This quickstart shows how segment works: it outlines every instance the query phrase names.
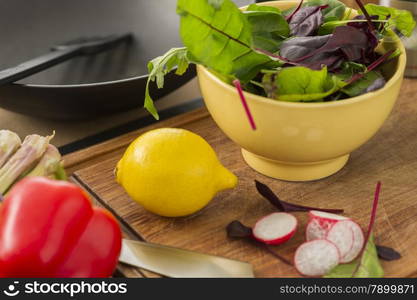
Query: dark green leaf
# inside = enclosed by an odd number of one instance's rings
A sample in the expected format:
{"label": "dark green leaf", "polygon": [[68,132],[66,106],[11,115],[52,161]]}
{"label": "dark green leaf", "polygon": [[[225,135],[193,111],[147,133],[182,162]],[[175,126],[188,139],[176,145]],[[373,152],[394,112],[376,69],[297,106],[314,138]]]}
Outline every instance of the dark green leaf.
{"label": "dark green leaf", "polygon": [[342,64],[342,68],[343,72],[349,73],[349,75],[352,75],[359,72],[365,72],[367,71],[367,67],[363,64],[353,62],[349,61],[351,62],[345,62]]}
{"label": "dark green leaf", "polygon": [[254,47],[265,50],[269,52],[274,53],[278,51],[284,39],[278,36],[274,37],[273,38],[273,34],[262,32],[258,32],[260,33],[254,33],[253,39],[253,43]]}
{"label": "dark green leaf", "polygon": [[254,47],[266,50],[273,53],[278,50],[284,38],[288,37],[290,30],[287,22],[281,13],[280,10],[273,7],[261,6],[251,4],[244,13],[252,27],[253,45]]}
{"label": "dark green leaf", "polygon": [[340,264],[333,269],[327,274],[323,277],[328,278],[380,278],[384,276],[384,271],[379,261],[376,249],[372,235],[367,244],[362,256],[351,263],[347,264]]}
{"label": "dark green leaf", "polygon": [[323,17],[325,22],[333,21],[342,19],[344,15],[346,7],[343,3],[337,0],[310,0],[305,3],[305,6],[319,6],[328,5],[328,7],[322,10]]}
{"label": "dark green leaf", "polygon": [[383,76],[379,72],[375,71],[370,71],[365,74],[362,78],[344,87],[341,91],[351,97],[353,97],[370,92],[374,91],[383,87],[386,82]]}
{"label": "dark green leaf", "polygon": [[151,81],[156,81],[158,88],[163,88],[164,84],[164,76],[171,71],[177,66],[176,74],[181,75],[188,69],[189,61],[187,55],[187,48],[171,48],[167,53],[152,60],[148,64],[148,70],[149,72],[145,95],[144,106],[154,117],[155,119],[159,119],[159,116],[149,92],[149,85]]}
{"label": "dark green leaf", "polygon": [[197,62],[202,64],[222,74],[232,75],[238,78],[244,82],[247,82],[255,76],[262,67],[262,65],[271,61],[268,56],[258,53],[252,49],[253,42],[251,26],[245,15],[241,12],[231,0],[223,0],[220,8],[216,9],[206,0],[178,0],[177,11],[181,16],[180,25],[180,34],[183,42]]}
{"label": "dark green leaf", "polygon": [[244,85],[243,87],[244,91],[254,94],[266,97],[266,95],[263,87],[262,84],[251,80],[251,81],[245,84]]}
{"label": "dark green leaf", "polygon": [[351,78],[356,74],[361,73],[366,73],[367,69],[366,65],[348,61],[350,62],[344,62],[341,67],[341,70],[336,74],[334,75],[337,76],[340,80],[344,80],[347,81]]}

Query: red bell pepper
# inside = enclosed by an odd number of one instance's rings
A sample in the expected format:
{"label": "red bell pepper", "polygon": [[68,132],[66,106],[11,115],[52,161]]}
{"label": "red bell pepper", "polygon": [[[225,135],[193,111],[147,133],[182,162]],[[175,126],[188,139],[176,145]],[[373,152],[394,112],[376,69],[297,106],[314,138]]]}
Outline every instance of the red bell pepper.
{"label": "red bell pepper", "polygon": [[15,185],[5,198],[0,214],[0,277],[110,277],[117,263],[121,248],[121,230],[115,218],[105,210],[93,207],[85,192],[77,186],[68,182],[51,180],[39,177],[25,178]]}

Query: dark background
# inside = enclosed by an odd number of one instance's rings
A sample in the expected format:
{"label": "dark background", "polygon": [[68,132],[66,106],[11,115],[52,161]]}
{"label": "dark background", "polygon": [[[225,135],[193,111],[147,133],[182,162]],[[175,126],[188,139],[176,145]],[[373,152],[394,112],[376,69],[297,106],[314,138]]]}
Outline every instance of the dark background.
{"label": "dark background", "polygon": [[[41,84],[68,84],[87,83],[112,80],[142,75],[147,73],[146,65],[149,60],[163,53],[172,47],[181,45],[178,35],[178,17],[175,11],[177,0],[22,0],[0,0],[0,35],[1,39],[0,54],[0,69],[5,69],[47,52],[52,45],[81,37],[96,36],[129,32],[134,33],[135,39],[133,45],[126,47],[121,46],[114,50],[91,57],[83,57],[74,59],[24,80],[22,82]],[[235,0],[238,5],[249,4],[251,0]]]}

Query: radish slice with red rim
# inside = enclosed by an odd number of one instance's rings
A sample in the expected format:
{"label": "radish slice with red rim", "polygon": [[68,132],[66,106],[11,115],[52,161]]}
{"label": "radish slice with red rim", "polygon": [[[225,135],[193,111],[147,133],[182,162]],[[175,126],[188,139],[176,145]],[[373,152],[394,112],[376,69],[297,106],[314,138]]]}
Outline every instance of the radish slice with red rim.
{"label": "radish slice with red rim", "polygon": [[326,239],[330,241],[336,245],[339,250],[341,256],[340,263],[348,262],[345,259],[346,255],[349,254],[353,247],[354,241],[354,235],[352,227],[357,224],[350,220],[343,220],[345,221],[340,221],[333,225],[326,235]]}
{"label": "radish slice with red rim", "polygon": [[335,224],[340,221],[349,220],[349,218],[335,214],[320,211],[312,210],[309,213],[309,218],[310,220],[306,228],[306,241],[313,240],[319,238],[325,238],[328,232],[332,227]]}
{"label": "radish slice with red rim", "polygon": [[350,220],[347,217],[335,214],[320,211],[312,210],[310,212],[309,210],[309,215],[310,219],[315,219],[319,221],[320,225],[324,226],[329,226],[339,221],[344,220]]}
{"label": "radish slice with red rim", "polygon": [[294,234],[296,230],[297,226],[297,219],[293,215],[286,213],[280,212],[276,212],[278,213],[273,213],[262,218],[256,223],[253,229],[253,234],[254,238],[258,240],[267,244],[276,245],[281,244],[289,240]]}
{"label": "radish slice with red rim", "polygon": [[351,249],[350,250],[341,260],[342,263],[347,263],[352,261],[358,256],[361,251],[364,244],[365,238],[363,232],[361,228],[356,222],[350,220],[349,225],[353,233],[353,244]]}
{"label": "radish slice with red rim", "polygon": [[296,251],[294,259],[294,264],[299,273],[306,276],[320,276],[325,274],[339,264],[340,258],[340,254],[338,248],[331,242],[327,240],[323,239],[317,239],[312,241],[306,242],[299,246]]}
{"label": "radish slice with red rim", "polygon": [[328,230],[322,226],[321,226],[317,220],[313,219],[314,220],[309,221],[306,227],[306,240],[309,241],[316,239],[324,239],[326,236]]}

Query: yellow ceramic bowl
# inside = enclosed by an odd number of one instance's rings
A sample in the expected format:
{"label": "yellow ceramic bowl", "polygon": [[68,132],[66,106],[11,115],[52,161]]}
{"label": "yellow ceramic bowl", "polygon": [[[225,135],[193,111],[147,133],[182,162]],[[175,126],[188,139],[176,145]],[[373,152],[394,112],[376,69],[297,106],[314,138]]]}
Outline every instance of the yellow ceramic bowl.
{"label": "yellow ceramic bowl", "polygon": [[[384,65],[383,70],[384,75],[390,78],[385,87],[379,90],[345,100],[321,103],[297,103],[278,101],[244,92],[255,121],[258,130],[252,130],[237,93],[234,87],[223,82],[200,64],[197,69],[201,91],[206,105],[216,123],[229,138],[242,147],[243,158],[254,170],[271,177],[291,181],[303,181],[314,180],[329,176],[339,170],[347,163],[350,153],[370,139],[378,130],[389,115],[397,98],[400,89],[406,62],[405,51],[399,39],[383,43],[380,48],[381,53],[398,46],[402,53],[397,59]],[[287,1],[273,1],[264,4],[284,9],[290,8],[299,2]]]}

